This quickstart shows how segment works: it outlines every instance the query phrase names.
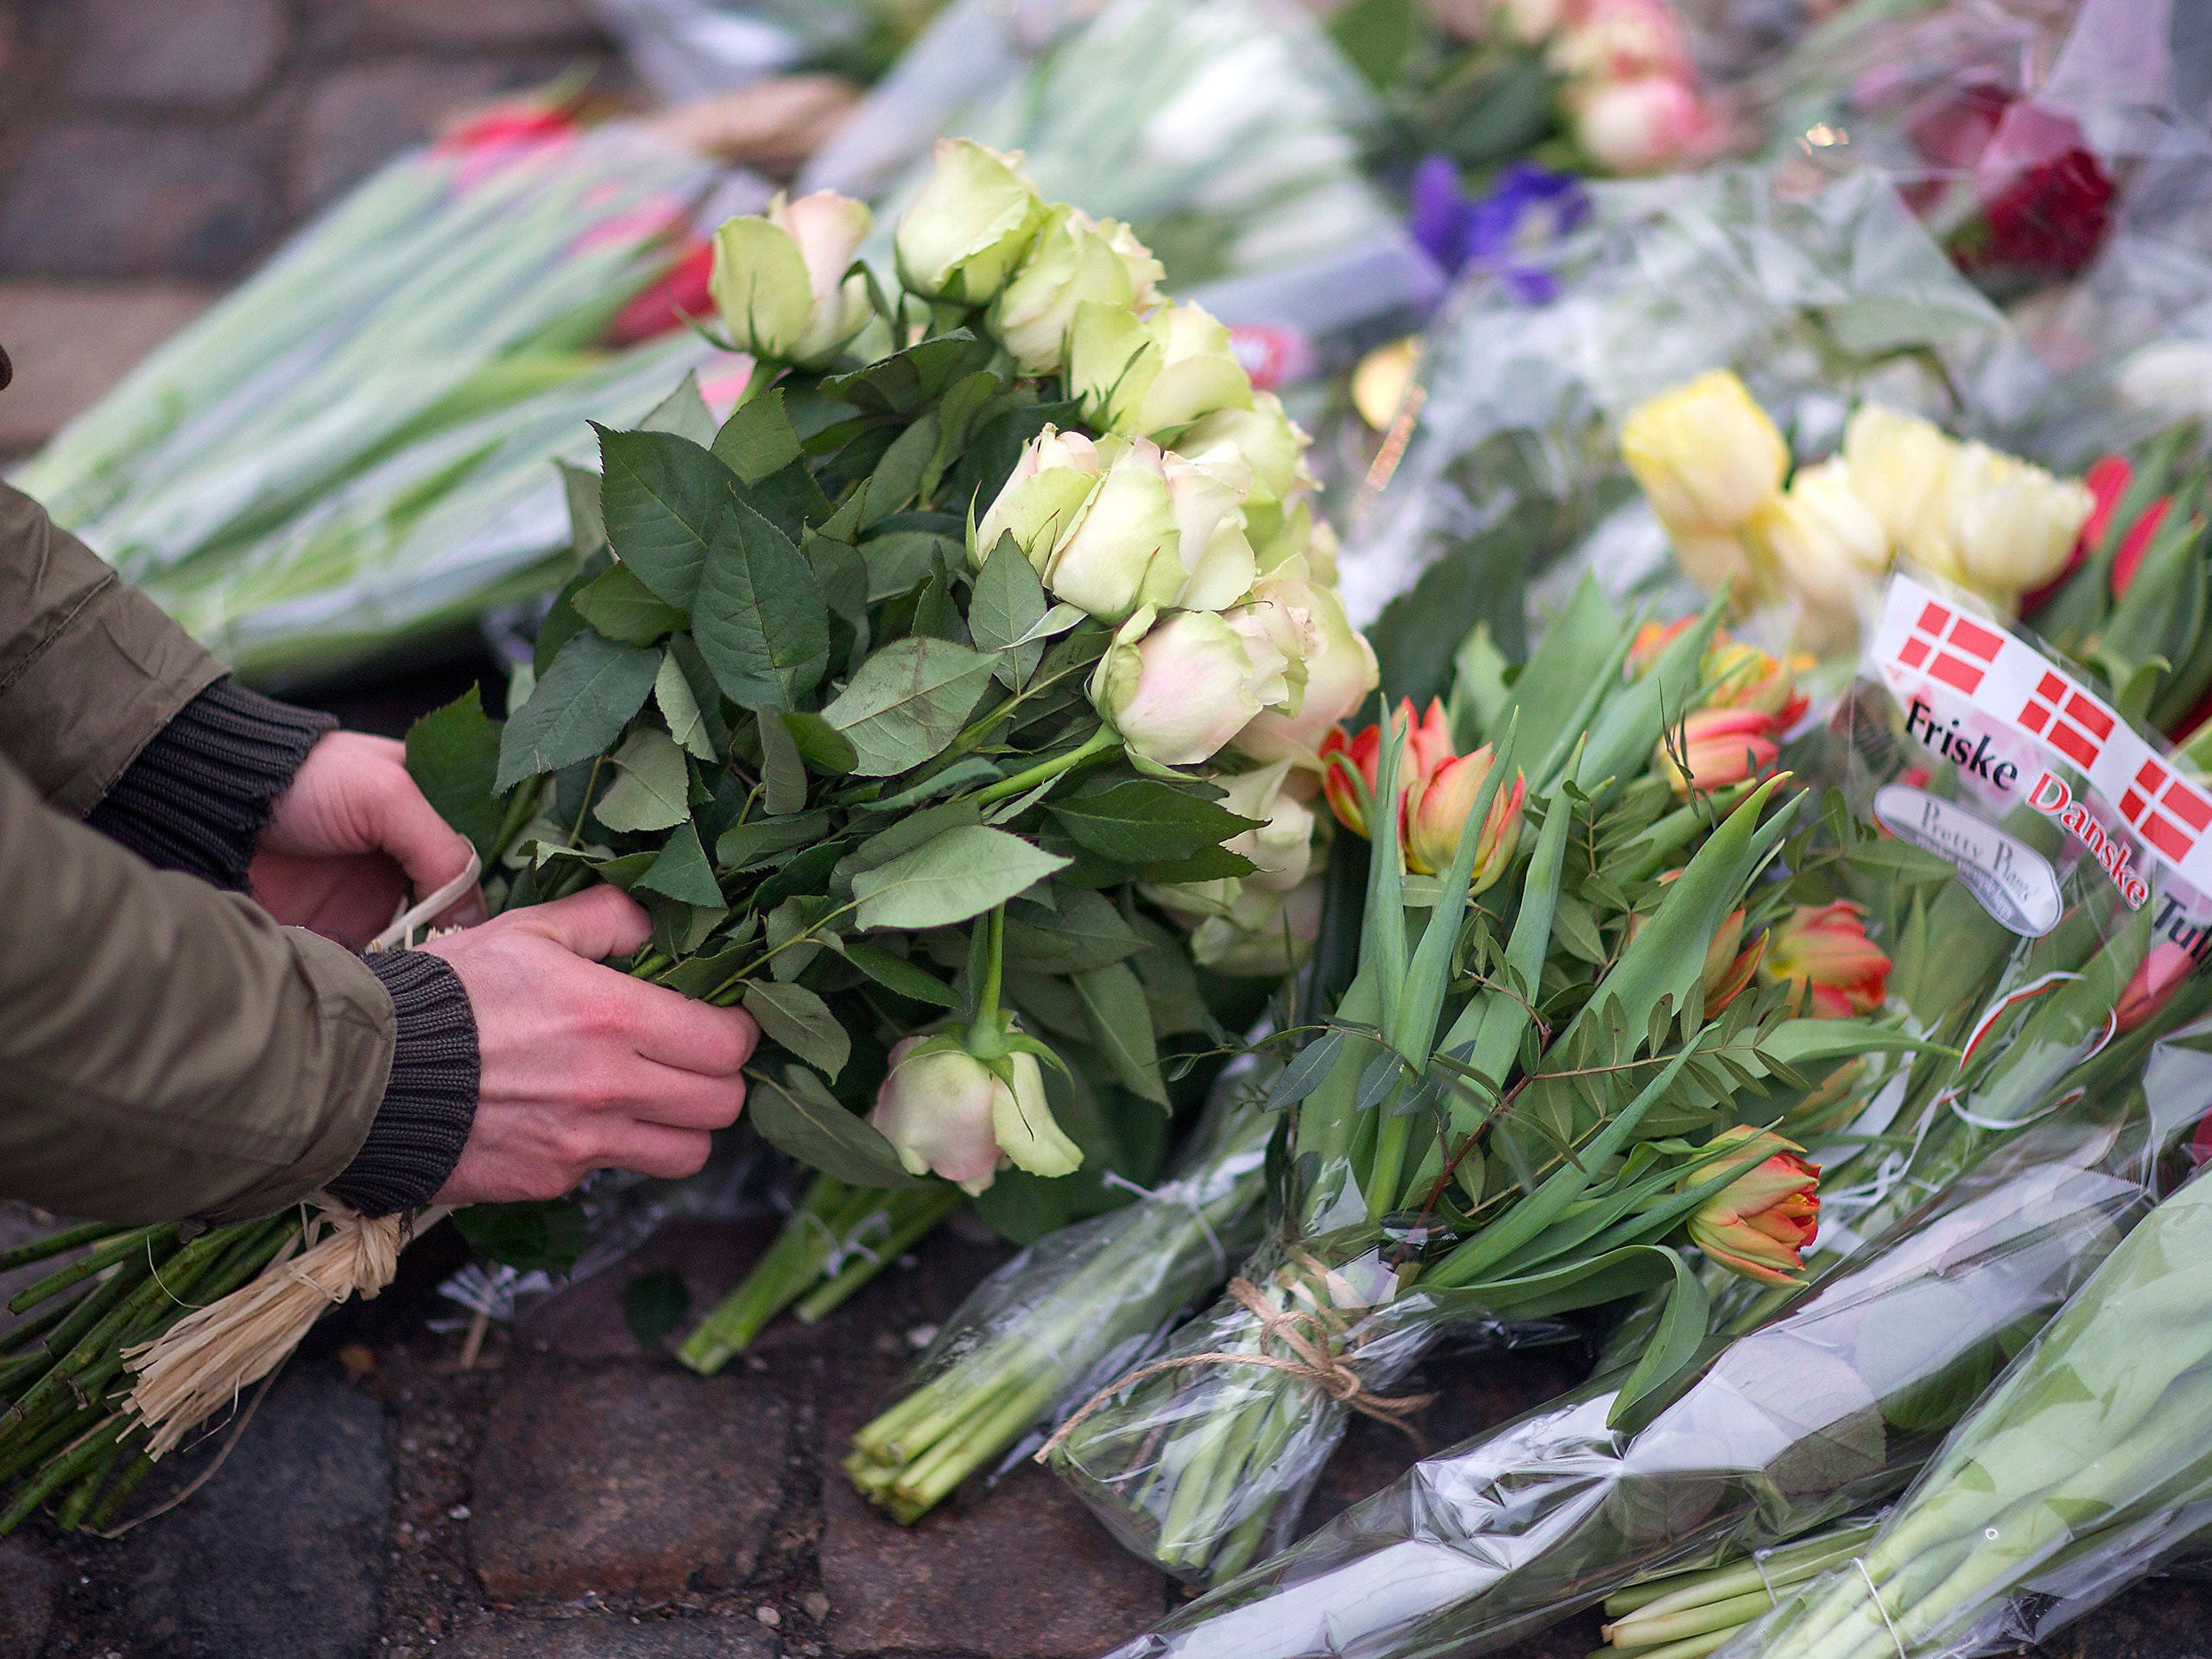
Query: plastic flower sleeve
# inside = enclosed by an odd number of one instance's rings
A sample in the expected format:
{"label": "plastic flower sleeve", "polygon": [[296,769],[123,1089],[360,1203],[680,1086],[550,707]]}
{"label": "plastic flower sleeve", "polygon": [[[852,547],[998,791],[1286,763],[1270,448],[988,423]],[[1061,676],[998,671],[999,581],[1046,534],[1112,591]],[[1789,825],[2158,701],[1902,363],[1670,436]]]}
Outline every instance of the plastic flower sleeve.
{"label": "plastic flower sleeve", "polygon": [[[1808,1264],[1823,1270],[1889,1229],[1984,1149],[2067,1105],[2069,1091],[2122,1090],[2138,1081],[2149,1042],[2205,1005],[2208,900],[2170,850],[2181,848],[2200,793],[2167,744],[2125,719],[2080,667],[1975,605],[1901,575],[1893,579],[1854,681],[1822,728],[1800,738],[1789,761],[1830,792],[1830,806],[1866,836],[1842,884],[1893,962],[1887,991],[1914,1029],[1945,1048],[1899,1068],[1805,1141],[1823,1170],[1821,1233]],[[1707,1264],[1716,1331],[1741,1333],[1772,1312],[1789,1293],[1743,1281]],[[1608,1343],[1607,1358],[1622,1360],[1646,1339],[1657,1310],[1647,1302],[1625,1319]],[[1923,624],[1948,630],[1941,649]]]}
{"label": "plastic flower sleeve", "polygon": [[1799,1592],[1722,1650],[1729,1659],[1788,1655],[1791,1659],[1962,1659],[2037,1643],[2197,1542],[2212,1522],[2212,1460],[2203,1432],[2212,1399],[2207,1333],[2212,1331],[2212,1183],[2199,1176],[2163,1203],[2108,1259],[1954,1432],[1861,1555]]}
{"label": "plastic flower sleeve", "polygon": [[933,138],[956,133],[1023,155],[1023,168],[1046,194],[1127,223],[1175,270],[1186,294],[1239,331],[1239,352],[1261,388],[1293,383],[1354,350],[1418,322],[1442,294],[1443,277],[1362,171],[1362,139],[1378,117],[1369,94],[1307,18],[1268,0],[1236,0],[1196,8],[1168,0],[1116,0],[1103,8],[970,0],[949,8],[803,173],[801,186],[881,198],[884,225],[917,187]]}
{"label": "plastic flower sleeve", "polygon": [[1215,1100],[1170,1179],[1128,1206],[1063,1228],[1020,1252],[978,1286],[945,1324],[892,1405],[858,1433],[845,1470],[864,1496],[905,1521],[941,1501],[969,1473],[1013,1461],[1033,1428],[1082,1403],[1103,1383],[1147,1358],[1173,1317],[1216,1288],[1261,1234],[1265,1152],[1275,1120],[1259,1110],[1249,1067],[1217,1085]]}
{"label": "plastic flower sleeve", "polygon": [[2009,1353],[2057,1308],[2152,1206],[2156,1150],[2187,1130],[2183,1105],[2212,1105],[2212,1062],[2196,1049],[2176,1053],[2154,1114],[2138,1091],[2051,1119],[1989,1154],[1943,1194],[1823,1281],[1786,1316],[1721,1350],[1693,1383],[1635,1433],[1606,1426],[1619,1375],[1598,1380],[1494,1432],[1430,1458],[1288,1552],[1212,1592],[1119,1650],[1117,1659],[1434,1659],[1502,1649],[1646,1574],[1755,1548],[1844,1515],[1904,1482]]}
{"label": "plastic flower sleeve", "polygon": [[1476,270],[1463,277],[1424,340],[1419,374],[1368,482],[1381,491],[1360,504],[1343,560],[1344,597],[1355,619],[1374,622],[1392,693],[1423,697],[1442,688],[1450,657],[1471,619],[1484,618],[1510,656],[1526,634],[1516,578],[1530,575],[1528,617],[1558,607],[1584,573],[1595,573],[1615,598],[1651,598],[1661,616],[1695,607],[1699,597],[1677,570],[1657,520],[1634,488],[1618,454],[1618,424],[1645,398],[1712,368],[1735,368],[1806,455],[1834,450],[1852,402],[1871,389],[1905,407],[1945,410],[1950,395],[1928,363],[2004,332],[2002,317],[1956,274],[1889,187],[1870,173],[1851,175],[1803,198],[1785,193],[1770,170],[1739,167],[1650,181],[1591,184],[1591,214],[1580,231],[1531,257],[1552,296]]}
{"label": "plastic flower sleeve", "polygon": [[[284,680],[317,675],[550,584],[549,556],[568,541],[553,455],[590,456],[587,421],[635,423],[692,366],[706,367],[718,354],[686,330],[616,351],[601,344],[619,309],[661,273],[717,175],[708,161],[641,128],[623,123],[578,134],[547,117],[551,130],[517,138],[464,136],[395,162],[308,228],[264,271],[169,343],[24,466],[17,481],[249,677]],[[758,205],[755,187],[738,182],[718,206]]]}

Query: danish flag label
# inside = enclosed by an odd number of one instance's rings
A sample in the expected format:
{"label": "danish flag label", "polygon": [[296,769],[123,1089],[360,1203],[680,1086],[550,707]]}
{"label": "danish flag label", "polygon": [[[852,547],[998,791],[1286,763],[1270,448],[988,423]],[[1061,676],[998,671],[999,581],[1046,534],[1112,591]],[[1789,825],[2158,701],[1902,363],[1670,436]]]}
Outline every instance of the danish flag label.
{"label": "danish flag label", "polygon": [[[2212,894],[2212,794],[2176,770],[2163,750],[2066,671],[2024,641],[1904,576],[1893,577],[1872,658],[1907,714],[1912,735],[1958,765],[1975,787],[2058,818],[2098,860],[2135,905],[2148,890],[2136,858],[2165,865],[2200,893]],[[2063,765],[2064,773],[2049,769],[2030,750]]]}

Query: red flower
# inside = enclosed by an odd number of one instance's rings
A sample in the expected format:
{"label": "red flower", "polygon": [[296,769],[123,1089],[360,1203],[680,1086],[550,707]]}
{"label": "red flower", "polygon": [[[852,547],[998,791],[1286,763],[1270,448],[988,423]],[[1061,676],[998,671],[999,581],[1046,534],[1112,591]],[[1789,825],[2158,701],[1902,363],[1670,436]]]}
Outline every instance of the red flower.
{"label": "red flower", "polygon": [[[1731,1271],[1769,1283],[1787,1284],[1803,1267],[1802,1251],[1812,1245],[1817,1235],[1819,1167],[1804,1160],[1798,1145],[1771,1131],[1739,1124],[1717,1137],[1716,1144],[1741,1143],[1741,1152],[1721,1159],[1722,1168],[1739,1170],[1735,1179],[1699,1206],[1687,1226],[1690,1238],[1707,1256]],[[1699,1184],[1713,1178],[1715,1170],[1709,1165],[1689,1173],[1683,1180]]]}
{"label": "red flower", "polygon": [[2122,991],[2114,1008],[2117,1034],[2133,1030],[2159,1012],[2196,965],[2188,951],[2170,940],[2161,940],[2152,948]]}
{"label": "red flower", "polygon": [[693,320],[714,315],[715,308],[709,288],[714,262],[712,245],[705,241],[689,243],[664,275],[629,300],[614,316],[604,332],[607,345],[624,347],[686,326]]}
{"label": "red flower", "polygon": [[1663,740],[1653,759],[1678,795],[1710,792],[1764,774],[1778,759],[1782,725],[1776,716],[1754,708],[1703,708],[1690,712],[1681,725],[1679,747],[1687,771],[1679,764],[1670,738]]}
{"label": "red flower", "polygon": [[1892,959],[1867,936],[1861,908],[1844,900],[1823,905],[1796,907],[1790,917],[1771,930],[1765,970],[1769,979],[1793,987],[1805,1001],[1807,1014],[1817,1019],[1843,1018],[1879,1010],[1885,1000]]}
{"label": "red flower", "polygon": [[2110,227],[2114,185],[2099,161],[2085,146],[2081,128],[2072,117],[2023,98],[2011,103],[1974,168],[1974,185],[1981,211],[1981,224],[1954,252],[1962,269],[2019,269],[2057,276],[2076,274],[2093,260]]}
{"label": "red flower", "polygon": [[[2083,475],[2083,482],[2091,492],[2096,504],[2082,531],[2069,572],[2104,543],[2120,506],[2132,483],[2132,465],[2124,455],[2108,454],[2096,460]],[[2114,598],[2123,598],[2171,507],[2171,496],[2161,495],[2153,500],[2128,528],[2115,553],[2110,573],[2110,586]]]}
{"label": "red flower", "polygon": [[[1342,767],[1330,763],[1331,756],[1342,753],[1364,782],[1370,796],[1377,786],[1381,735],[1379,725],[1371,724],[1348,739],[1342,728],[1333,728],[1324,736],[1318,750],[1324,767],[1324,793],[1337,818],[1348,828],[1365,838],[1368,833],[1366,820],[1356,795]],[[1410,699],[1403,699],[1394,716],[1394,725],[1406,735],[1399,765],[1399,809],[1401,846],[1406,829],[1406,794],[1416,781],[1426,784],[1446,763],[1455,758],[1447,715],[1440,700],[1432,699],[1425,714],[1417,720]]]}

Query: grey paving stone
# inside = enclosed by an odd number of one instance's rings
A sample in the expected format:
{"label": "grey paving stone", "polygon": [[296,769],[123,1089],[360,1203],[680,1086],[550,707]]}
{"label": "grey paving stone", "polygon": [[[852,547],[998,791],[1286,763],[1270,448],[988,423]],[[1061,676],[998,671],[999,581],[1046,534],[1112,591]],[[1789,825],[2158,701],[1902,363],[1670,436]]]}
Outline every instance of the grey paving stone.
{"label": "grey paving stone", "polygon": [[90,1545],[79,1558],[101,1628],[96,1634],[117,1651],[177,1659],[237,1659],[237,1656],[284,1654],[290,1659],[357,1659],[372,1650],[391,1481],[382,1408],[327,1370],[299,1368],[286,1375],[269,1395],[224,1466],[187,1504],[110,1545]]}
{"label": "grey paving stone", "polygon": [[[290,180],[294,206],[303,210],[321,205],[366,176],[397,152],[431,138],[458,113],[509,91],[547,83],[574,60],[568,57],[451,59],[424,57],[339,69],[316,85],[307,97]],[[457,14],[467,8],[449,6]]]}
{"label": "grey paving stone", "polygon": [[773,1659],[779,1649],[774,1637],[752,1618],[741,1616],[718,1618],[644,1619],[583,1618],[570,1619],[502,1618],[476,1627],[439,1650],[452,1659]]}
{"label": "grey paving stone", "polygon": [[[12,358],[16,379],[0,400],[0,453],[34,448],[115,384],[139,359],[199,313],[219,291],[211,284],[151,280],[87,285],[47,282],[0,282],[0,339]],[[11,1241],[6,1212],[0,1211],[0,1245]]]}
{"label": "grey paving stone", "polygon": [[278,70],[288,44],[290,25],[282,0],[75,0],[66,9],[64,25],[68,54],[66,83],[71,93],[87,103],[105,105],[151,105],[218,111],[242,104],[267,85]]}
{"label": "grey paving stone", "polygon": [[57,1578],[56,1567],[28,1540],[18,1537],[0,1540],[0,1659],[32,1659],[44,1646],[54,1609]]}
{"label": "grey paving stone", "polygon": [[494,1603],[571,1602],[592,1595],[623,1605],[656,1605],[683,1591],[735,1588],[754,1570],[787,1473],[789,1410],[774,1390],[748,1373],[731,1371],[711,1380],[646,1365],[583,1370],[523,1361],[509,1370],[490,1409],[476,1468],[471,1529],[474,1558],[484,1592]]}
{"label": "grey paving stone", "polygon": [[599,45],[604,43],[584,0],[471,0],[457,4],[452,0],[362,0],[361,30],[370,40],[399,40],[412,47],[567,47]]}
{"label": "grey paving stone", "polygon": [[233,275],[248,263],[277,220],[276,195],[251,145],[234,131],[137,126],[107,120],[72,120],[34,134],[0,191],[0,276],[98,278],[158,275],[205,277]]}

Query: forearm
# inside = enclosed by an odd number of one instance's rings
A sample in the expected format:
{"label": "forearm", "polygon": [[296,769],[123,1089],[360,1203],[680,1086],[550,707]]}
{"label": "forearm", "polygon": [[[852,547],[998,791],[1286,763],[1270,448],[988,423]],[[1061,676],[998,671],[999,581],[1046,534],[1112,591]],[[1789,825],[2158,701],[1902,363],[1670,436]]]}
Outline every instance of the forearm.
{"label": "forearm", "polygon": [[[371,1138],[401,1048],[394,991],[357,957],[307,932],[281,928],[250,902],[180,874],[161,872],[45,807],[16,769],[0,762],[0,889],[10,894],[10,947],[0,963],[0,1189],[63,1213],[127,1221],[197,1214],[223,1219],[271,1212],[344,1177]],[[363,1187],[389,1190],[429,1146],[457,1154],[474,1094],[474,1035],[465,997],[430,971],[430,984],[394,985],[401,1002],[413,1004],[426,1045],[412,1044],[398,1080],[437,1098],[437,1106],[362,1171]],[[421,1018],[424,1002],[444,1007],[443,1022]]]}

